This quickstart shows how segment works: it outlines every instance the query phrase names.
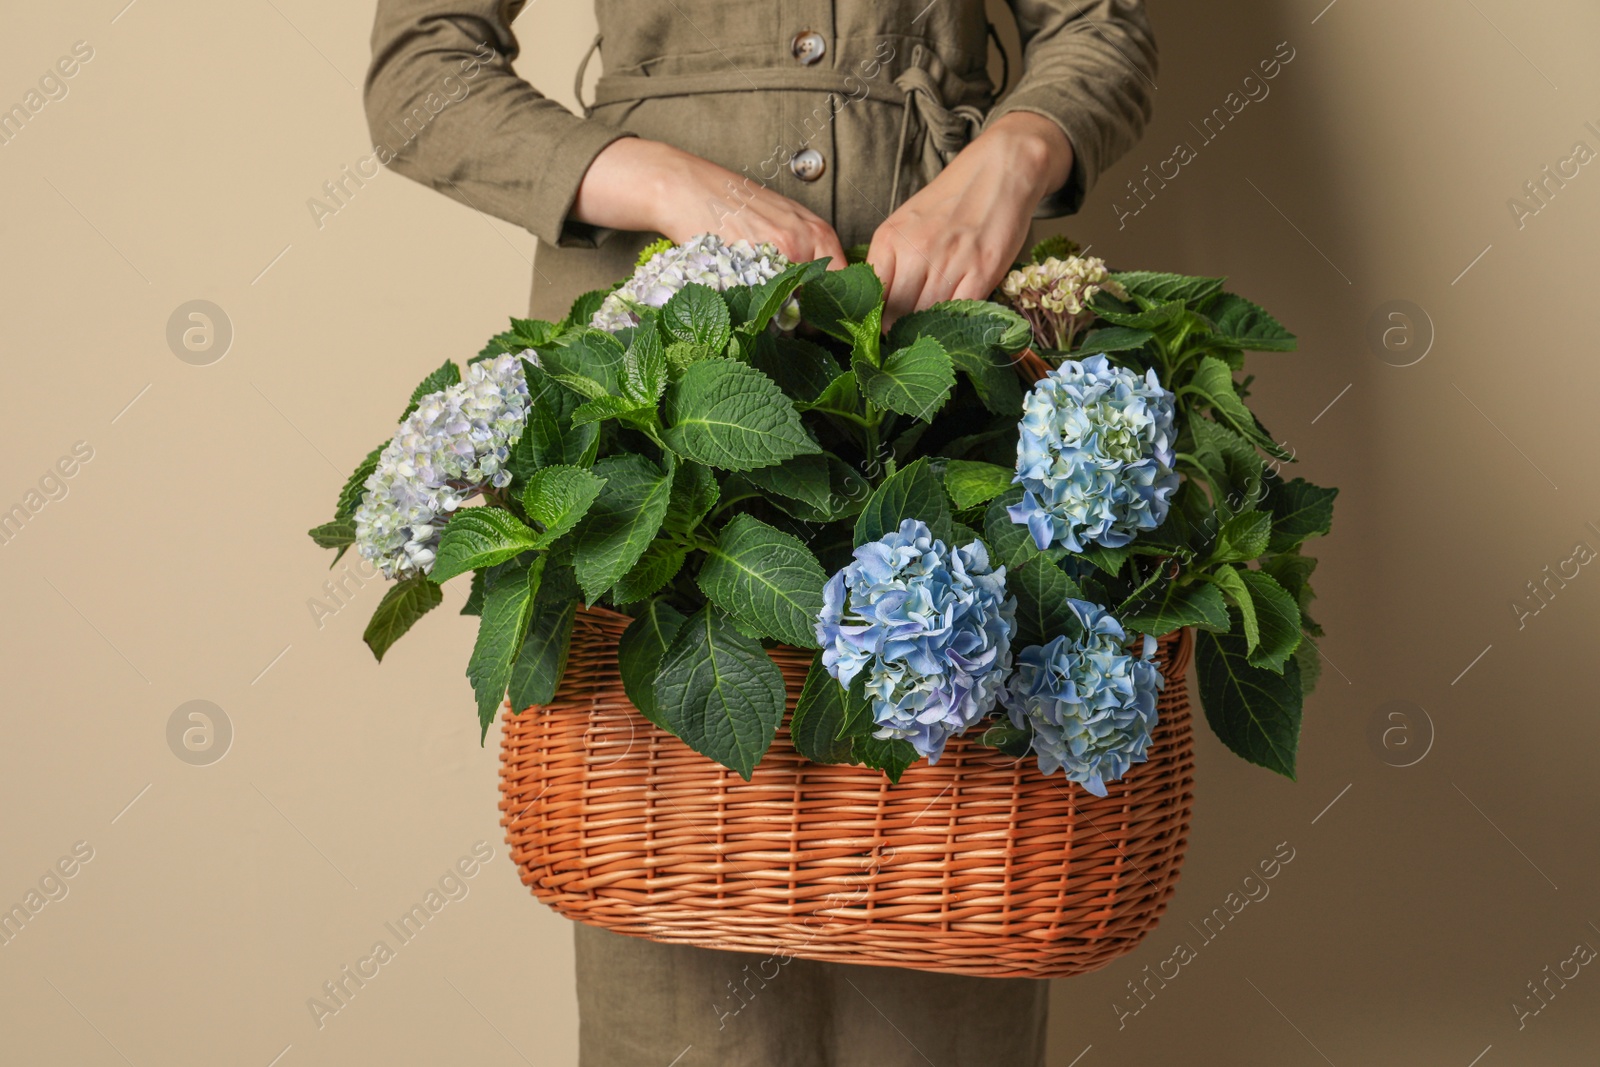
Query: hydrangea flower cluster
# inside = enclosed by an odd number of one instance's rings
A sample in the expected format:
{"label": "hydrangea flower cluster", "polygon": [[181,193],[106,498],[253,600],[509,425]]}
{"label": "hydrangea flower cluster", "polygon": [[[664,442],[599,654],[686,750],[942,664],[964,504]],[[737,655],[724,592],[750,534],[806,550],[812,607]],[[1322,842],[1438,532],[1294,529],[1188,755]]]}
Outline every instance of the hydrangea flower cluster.
{"label": "hydrangea flower cluster", "polygon": [[506,354],[470,365],[464,381],[423,397],[381,453],[374,473],[367,479],[362,501],[355,515],[356,547],[361,556],[377,563],[386,578],[403,578],[430,571],[445,521],[465,501],[489,486],[504,487],[512,478],[505,466],[511,447],[522,434],[530,401],[521,359],[538,360],[531,350],[520,354]]}
{"label": "hydrangea flower cluster", "polygon": [[1068,360],[1039,381],[1025,399],[1019,435],[1015,482],[1026,489],[1021,502],[1007,509],[1013,522],[1027,525],[1039,550],[1057,543],[1076,553],[1091,543],[1114,548],[1128,544],[1139,530],[1154,529],[1164,520],[1180,478],[1174,471],[1174,396],[1161,386],[1153,368],[1143,376],[1110,363],[1103,354],[1081,361]]}
{"label": "hydrangea flower cluster", "polygon": [[[672,296],[690,282],[702,284],[721,292],[733,287],[757,285],[777,275],[790,263],[771,242],[753,246],[743,239],[726,244],[713,234],[702,234],[679,246],[668,247],[645,260],[623,286],[609,294],[592,318],[590,326],[610,332],[637,325],[641,309],[663,307]],[[790,300],[778,317],[780,328],[791,330],[798,321],[798,303]]]}
{"label": "hydrangea flower cluster", "polygon": [[1146,634],[1140,658],[1125,652],[1126,635],[1121,625],[1100,606],[1080,600],[1068,599],[1079,632],[1023,649],[1003,697],[1013,725],[1033,727],[1032,745],[1041,773],[1048,775],[1060,769],[1068,780],[1081,784],[1096,796],[1107,796],[1106,782],[1121,778],[1133,763],[1144,762],[1158,716],[1156,698],[1166,682],[1152,658],[1156,641]]}
{"label": "hydrangea flower cluster", "polygon": [[1078,329],[1092,321],[1096,315],[1087,306],[1094,295],[1103,290],[1121,298],[1127,298],[1124,289],[1111,278],[1101,258],[1070,255],[1064,259],[1052,258],[1011,271],[1001,282],[1001,291],[1032,326],[1035,337],[1050,343],[1058,350],[1068,350]]}
{"label": "hydrangea flower cluster", "polygon": [[996,706],[1010,663],[1016,601],[1006,596],[1004,567],[991,569],[988,553],[980,541],[949,550],[921,521],[908,519],[895,531],[854,550],[855,560],[829,579],[817,631],[824,668],[846,688],[863,672],[878,737],[907,739],[920,755],[936,763],[950,737],[962,733]]}

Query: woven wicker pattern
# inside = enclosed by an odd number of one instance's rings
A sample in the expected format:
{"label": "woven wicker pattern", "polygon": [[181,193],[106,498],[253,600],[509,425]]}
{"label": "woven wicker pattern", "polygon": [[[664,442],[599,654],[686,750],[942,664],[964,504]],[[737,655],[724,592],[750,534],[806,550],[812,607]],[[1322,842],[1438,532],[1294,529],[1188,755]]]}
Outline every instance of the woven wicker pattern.
{"label": "woven wicker pattern", "polygon": [[[1094,970],[1134,947],[1159,919],[1179,877],[1192,805],[1192,737],[1185,674],[1193,645],[1185,632],[1162,639],[1161,658],[1168,681],[1148,762],[1137,765],[1101,799],[1076,786],[966,739],[953,739],[936,767],[919,761],[894,785],[867,768],[811,764],[794,751],[785,726],[748,784],[639,716],[620,687],[614,646],[630,619],[604,610],[579,611],[566,677],[553,705],[503,717],[501,821],[521,876],[537,898],[572,919],[640,937],[707,947],[973,975],[1059,977]],[[784,673],[792,711],[812,654],[779,648],[771,654]]]}

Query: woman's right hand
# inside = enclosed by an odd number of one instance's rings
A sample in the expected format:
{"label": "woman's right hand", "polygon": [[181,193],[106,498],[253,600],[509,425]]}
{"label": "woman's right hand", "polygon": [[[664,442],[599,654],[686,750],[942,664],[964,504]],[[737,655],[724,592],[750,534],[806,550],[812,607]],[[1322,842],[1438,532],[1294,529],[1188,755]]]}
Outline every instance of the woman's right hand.
{"label": "woman's right hand", "polygon": [[679,244],[703,233],[712,233],[726,241],[744,239],[754,243],[771,242],[794,263],[831,257],[830,270],[846,266],[845,254],[837,234],[827,222],[792,199],[702,158],[660,142],[630,136],[611,143],[594,158],[580,186],[570,215],[577,221],[622,230],[660,233]]}

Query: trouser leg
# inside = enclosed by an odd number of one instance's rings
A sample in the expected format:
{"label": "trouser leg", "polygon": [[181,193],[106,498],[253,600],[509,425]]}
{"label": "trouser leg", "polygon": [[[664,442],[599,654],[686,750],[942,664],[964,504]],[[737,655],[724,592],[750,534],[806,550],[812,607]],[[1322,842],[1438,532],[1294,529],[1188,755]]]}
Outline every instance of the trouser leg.
{"label": "trouser leg", "polygon": [[580,1067],[802,1067],[827,1067],[832,997],[822,963],[751,953],[727,952],[649,941],[575,923],[577,990],[580,1019]]}
{"label": "trouser leg", "polygon": [[832,964],[832,969],[833,1067],[995,1067],[1042,1067],[1045,1050],[1049,983],[1041,980],[969,977],[890,968]]}

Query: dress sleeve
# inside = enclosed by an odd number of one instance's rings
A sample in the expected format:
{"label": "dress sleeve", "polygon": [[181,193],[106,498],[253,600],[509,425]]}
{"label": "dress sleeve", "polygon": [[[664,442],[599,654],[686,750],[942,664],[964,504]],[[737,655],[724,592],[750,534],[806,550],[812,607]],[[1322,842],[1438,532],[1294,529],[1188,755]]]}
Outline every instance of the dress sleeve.
{"label": "dress sleeve", "polygon": [[1020,80],[991,112],[989,121],[1010,111],[1032,112],[1053,120],[1065,133],[1074,147],[1074,165],[1066,185],[1043,199],[1037,217],[1055,217],[1076,212],[1099,175],[1133,146],[1151,115],[1157,56],[1154,38],[1141,0],[1007,0],[1017,22],[1024,52]]}
{"label": "dress sleeve", "polygon": [[516,75],[511,64],[519,49],[511,25],[524,0],[379,0],[372,38],[373,57],[365,80],[365,110],[380,162],[473,208],[525,227],[544,243],[572,246],[594,245],[599,230],[567,219],[585,172],[601,149],[628,133],[621,129],[575,115]]}

